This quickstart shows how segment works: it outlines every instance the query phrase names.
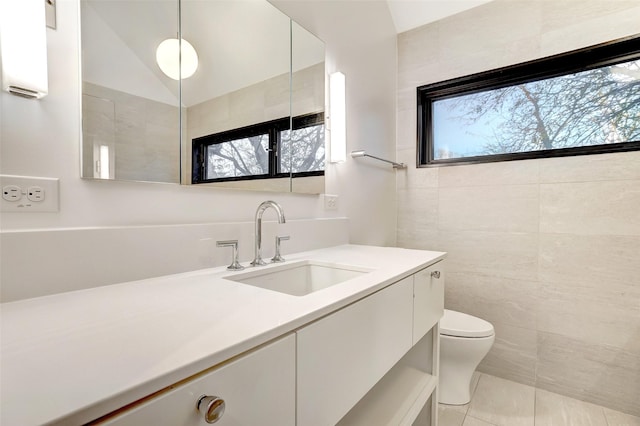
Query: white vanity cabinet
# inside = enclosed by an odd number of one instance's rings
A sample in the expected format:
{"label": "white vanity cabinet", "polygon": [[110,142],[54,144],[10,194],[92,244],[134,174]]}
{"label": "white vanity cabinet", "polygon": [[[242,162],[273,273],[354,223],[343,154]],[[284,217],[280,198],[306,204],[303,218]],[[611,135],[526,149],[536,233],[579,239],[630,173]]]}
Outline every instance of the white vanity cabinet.
{"label": "white vanity cabinet", "polygon": [[196,404],[202,395],[216,396],[223,400],[225,405],[224,413],[215,424],[221,426],[248,426],[252,425],[273,426],[295,426],[295,335],[289,335],[221,366],[167,392],[120,414],[94,424],[116,426],[188,426],[207,425],[204,415],[197,411]]}
{"label": "white vanity cabinet", "polygon": [[205,426],[204,416],[196,408],[197,401],[204,395],[219,397],[225,401],[226,408],[223,416],[214,424],[222,426],[388,426],[437,425],[437,383],[439,355],[439,337],[438,322],[443,314],[444,296],[444,262],[440,261],[382,289],[301,327],[273,342],[178,384],[157,396],[152,396],[94,424],[118,426],[161,425]]}
{"label": "white vanity cabinet", "polygon": [[297,331],[297,413],[298,425],[311,426],[335,425],[412,346],[412,310],[413,278],[409,277]]}
{"label": "white vanity cabinet", "polygon": [[[444,262],[439,262],[297,331],[297,422],[298,426],[359,426],[437,425],[437,406],[432,397],[437,386],[439,341],[438,322],[443,314],[444,304]],[[432,405],[427,404],[431,397]]]}

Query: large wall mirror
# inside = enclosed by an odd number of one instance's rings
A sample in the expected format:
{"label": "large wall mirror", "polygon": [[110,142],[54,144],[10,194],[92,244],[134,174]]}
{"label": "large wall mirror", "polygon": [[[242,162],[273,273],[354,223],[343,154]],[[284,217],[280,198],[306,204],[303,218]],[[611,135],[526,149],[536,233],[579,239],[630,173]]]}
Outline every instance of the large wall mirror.
{"label": "large wall mirror", "polygon": [[[82,174],[84,178],[178,183],[242,189],[313,193],[324,192],[325,131],[324,126],[325,86],[324,44],[265,0],[81,0],[82,56]],[[170,46],[164,55],[157,48],[163,43]]]}

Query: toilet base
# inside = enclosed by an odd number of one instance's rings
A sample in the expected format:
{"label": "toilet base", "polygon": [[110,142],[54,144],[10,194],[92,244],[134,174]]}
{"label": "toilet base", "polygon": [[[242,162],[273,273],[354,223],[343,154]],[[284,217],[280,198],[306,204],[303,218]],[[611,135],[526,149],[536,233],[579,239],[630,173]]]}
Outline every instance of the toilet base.
{"label": "toilet base", "polygon": [[[473,375],[473,371],[468,371],[446,372],[440,371],[441,378],[446,379],[445,385],[439,387],[438,402],[442,404],[456,406],[468,404],[471,398],[471,381],[470,379]],[[472,366],[474,371],[476,366]]]}
{"label": "toilet base", "polygon": [[489,351],[495,339],[494,335],[482,338],[461,338],[441,335],[441,355],[438,398],[440,403],[448,405],[464,405],[469,403],[471,398],[471,388],[472,376],[480,362]]}

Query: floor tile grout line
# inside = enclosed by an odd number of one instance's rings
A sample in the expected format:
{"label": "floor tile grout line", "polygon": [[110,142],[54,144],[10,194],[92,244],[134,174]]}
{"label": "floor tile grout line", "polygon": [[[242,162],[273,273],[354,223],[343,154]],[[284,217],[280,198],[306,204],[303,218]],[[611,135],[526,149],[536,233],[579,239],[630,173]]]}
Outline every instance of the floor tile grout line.
{"label": "floor tile grout line", "polygon": [[601,407],[602,412],[605,422],[607,426],[614,426],[609,423],[609,420],[605,410],[604,407]]}
{"label": "floor tile grout line", "polygon": [[537,395],[538,391],[537,387],[534,387],[534,392],[533,411],[533,426],[536,426],[537,420]]}

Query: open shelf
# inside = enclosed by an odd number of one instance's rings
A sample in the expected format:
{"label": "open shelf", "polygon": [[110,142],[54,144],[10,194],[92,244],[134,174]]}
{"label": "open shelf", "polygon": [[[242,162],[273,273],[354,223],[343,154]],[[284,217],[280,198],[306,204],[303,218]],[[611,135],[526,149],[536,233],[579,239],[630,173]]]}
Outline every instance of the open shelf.
{"label": "open shelf", "polygon": [[354,425],[368,425],[411,426],[432,394],[437,384],[437,378],[418,369],[398,363],[344,416],[338,424],[339,426]]}

